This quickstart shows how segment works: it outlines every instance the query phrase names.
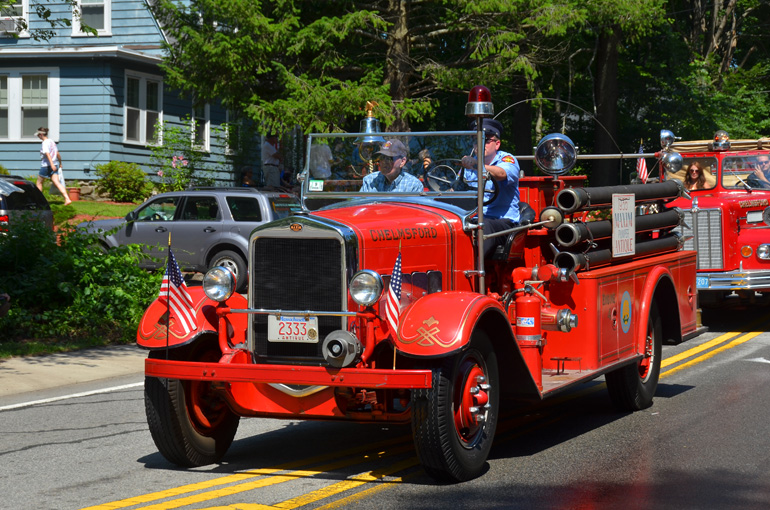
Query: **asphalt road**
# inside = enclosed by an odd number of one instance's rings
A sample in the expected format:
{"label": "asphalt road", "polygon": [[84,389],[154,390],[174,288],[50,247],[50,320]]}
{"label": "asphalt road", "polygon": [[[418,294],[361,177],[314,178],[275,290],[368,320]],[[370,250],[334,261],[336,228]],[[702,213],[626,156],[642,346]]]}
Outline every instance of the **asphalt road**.
{"label": "asphalt road", "polygon": [[[0,444],[2,507],[11,509],[154,508],[266,510],[276,508],[442,509],[446,508],[643,509],[765,509],[770,507],[770,427],[768,421],[770,402],[770,310],[711,312],[704,320],[711,331],[678,346],[664,346],[664,369],[653,407],[633,414],[614,412],[601,379],[538,405],[506,407],[486,473],[476,480],[456,485],[438,485],[423,473],[416,461],[408,428],[335,423],[294,422],[256,419],[242,420],[235,442],[221,465],[185,470],[172,466],[158,454],[145,424],[141,368],[142,352],[135,348],[93,351],[54,360],[42,358],[18,365],[0,363]],[[23,393],[7,393],[26,378],[39,387]],[[91,380],[72,383],[57,372],[74,373]]]}

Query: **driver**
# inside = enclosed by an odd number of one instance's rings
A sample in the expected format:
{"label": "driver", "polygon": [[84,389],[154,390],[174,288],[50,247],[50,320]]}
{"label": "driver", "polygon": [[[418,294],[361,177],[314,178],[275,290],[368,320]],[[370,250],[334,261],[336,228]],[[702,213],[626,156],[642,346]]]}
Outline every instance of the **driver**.
{"label": "driver", "polygon": [[408,153],[406,147],[400,140],[395,139],[386,141],[378,152],[381,156],[378,161],[379,171],[371,173],[365,177],[360,192],[400,192],[421,193],[425,187],[417,177],[402,171],[408,159]]}
{"label": "driver", "polygon": [[[482,128],[485,136],[484,157],[484,166],[490,178],[496,180],[499,187],[499,192],[496,198],[483,209],[484,214],[483,231],[485,235],[504,230],[517,226],[519,222],[519,189],[518,185],[520,170],[519,163],[513,155],[500,150],[503,127],[499,121],[485,117],[482,121]],[[469,183],[477,183],[477,159],[471,156],[463,156],[461,163],[463,170],[465,181]],[[486,240],[484,244],[484,258],[489,258],[497,245],[505,243],[505,235]],[[485,189],[493,191],[493,183],[488,180],[485,185]],[[471,129],[476,129],[475,121],[471,124]]]}

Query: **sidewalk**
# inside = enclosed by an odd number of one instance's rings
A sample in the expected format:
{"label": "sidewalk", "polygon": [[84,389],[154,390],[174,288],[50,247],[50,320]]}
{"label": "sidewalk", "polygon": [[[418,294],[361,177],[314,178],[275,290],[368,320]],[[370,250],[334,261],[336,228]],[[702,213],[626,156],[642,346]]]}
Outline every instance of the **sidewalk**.
{"label": "sidewalk", "polygon": [[136,374],[142,375],[144,368],[144,361],[149,352],[134,345],[123,345],[111,347],[89,349],[67,353],[14,358],[0,361],[0,397],[53,388],[74,384]]}

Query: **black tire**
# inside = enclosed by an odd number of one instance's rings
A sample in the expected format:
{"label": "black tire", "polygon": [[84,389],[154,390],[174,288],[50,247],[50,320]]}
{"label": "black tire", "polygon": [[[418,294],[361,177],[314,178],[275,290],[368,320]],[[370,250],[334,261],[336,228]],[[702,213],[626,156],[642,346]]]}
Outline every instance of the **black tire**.
{"label": "black tire", "polygon": [[153,439],[159,451],[169,462],[184,467],[196,467],[218,462],[225,454],[232,443],[240,420],[211,389],[208,382],[174,380],[145,377],[145,408],[148,425]]}
{"label": "black tire", "polygon": [[609,394],[614,406],[623,411],[637,411],[651,406],[659,379],[662,357],[662,322],[657,304],[653,301],[650,312],[645,350],[645,357],[634,363],[620,368],[606,374],[605,378]]}
{"label": "black tire", "polygon": [[230,250],[224,250],[217,253],[211,260],[209,265],[209,269],[219,266],[222,266],[232,271],[236,278],[236,292],[242,293],[246,291],[248,282],[247,273],[247,266],[243,257],[239,254]]}
{"label": "black tire", "polygon": [[[432,389],[415,390],[412,405],[412,428],[417,454],[426,472],[438,481],[458,482],[472,479],[482,474],[493,442],[499,411],[499,379],[497,361],[490,341],[484,332],[475,332],[468,350],[444,360],[433,369]],[[486,384],[477,379],[481,374],[486,378]],[[478,414],[471,411],[471,407],[479,408]]]}

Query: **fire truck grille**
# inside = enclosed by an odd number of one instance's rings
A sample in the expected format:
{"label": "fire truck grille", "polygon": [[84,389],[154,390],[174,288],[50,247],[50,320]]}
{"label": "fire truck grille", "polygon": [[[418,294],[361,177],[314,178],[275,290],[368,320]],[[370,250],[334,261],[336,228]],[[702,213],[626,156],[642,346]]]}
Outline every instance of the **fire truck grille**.
{"label": "fire truck grille", "polygon": [[[343,304],[343,247],[338,239],[274,238],[257,238],[254,245],[250,283],[254,297],[253,308],[260,309],[309,311],[340,311]],[[320,349],[327,334],[342,327],[343,322],[339,316],[327,317],[318,317],[319,341],[314,343],[268,342],[268,315],[252,315],[255,355],[264,362],[299,362],[313,364],[325,363]]]}
{"label": "fire truck grille", "polygon": [[721,219],[721,211],[717,209],[700,209],[697,214],[697,246],[695,246],[694,229],[696,228],[691,211],[685,209],[685,222],[690,228],[678,227],[686,240],[684,250],[696,250],[698,254],[698,269],[723,269],[723,245]]}

